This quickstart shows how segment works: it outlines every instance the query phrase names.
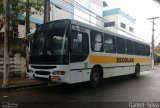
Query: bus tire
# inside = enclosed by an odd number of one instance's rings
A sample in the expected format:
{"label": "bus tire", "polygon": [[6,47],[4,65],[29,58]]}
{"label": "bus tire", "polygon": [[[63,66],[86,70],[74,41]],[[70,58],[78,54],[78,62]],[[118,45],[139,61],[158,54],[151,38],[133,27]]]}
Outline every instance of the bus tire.
{"label": "bus tire", "polygon": [[93,68],[91,72],[90,79],[90,86],[92,87],[96,87],[100,85],[102,81],[102,76],[100,70],[97,68]]}
{"label": "bus tire", "polygon": [[135,78],[139,78],[140,76],[140,66],[138,65],[136,65],[135,70],[134,76]]}

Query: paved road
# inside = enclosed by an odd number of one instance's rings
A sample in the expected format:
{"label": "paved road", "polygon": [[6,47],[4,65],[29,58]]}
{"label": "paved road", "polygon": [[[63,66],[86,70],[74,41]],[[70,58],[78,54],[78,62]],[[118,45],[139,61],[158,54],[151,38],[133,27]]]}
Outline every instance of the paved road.
{"label": "paved road", "polygon": [[[50,86],[46,86],[30,88],[21,89],[10,91],[4,92],[0,93],[0,99],[1,101],[14,102],[18,103],[19,102],[95,102],[99,103],[102,102],[160,102],[160,70],[151,70],[153,71],[149,71],[141,73],[141,77],[138,79],[131,78],[130,76],[124,76],[106,79],[105,78],[104,84],[99,87],[95,88],[87,87],[89,86],[85,83],[81,84],[70,85]],[[160,107],[160,103],[159,103],[159,107]]]}

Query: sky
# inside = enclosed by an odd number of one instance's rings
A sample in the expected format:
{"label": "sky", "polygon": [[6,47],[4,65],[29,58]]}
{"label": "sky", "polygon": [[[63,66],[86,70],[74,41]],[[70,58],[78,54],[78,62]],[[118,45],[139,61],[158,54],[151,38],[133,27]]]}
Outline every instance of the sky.
{"label": "sky", "polygon": [[136,19],[135,31],[135,35],[147,41],[147,42],[151,42],[152,32],[152,25],[151,20],[149,20],[146,18],[157,17],[158,15],[159,19],[156,19],[155,22],[157,25],[155,27],[155,45],[157,45],[160,41],[160,5],[152,0],[106,0],[108,7],[105,9],[119,8],[123,11],[128,14],[132,17]]}

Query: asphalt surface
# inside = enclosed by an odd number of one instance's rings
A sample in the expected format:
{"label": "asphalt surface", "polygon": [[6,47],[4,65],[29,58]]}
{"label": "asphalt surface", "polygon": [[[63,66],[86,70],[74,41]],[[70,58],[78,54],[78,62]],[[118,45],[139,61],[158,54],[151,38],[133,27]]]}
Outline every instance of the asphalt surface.
{"label": "asphalt surface", "polygon": [[[49,104],[62,103],[64,104],[64,107],[66,107],[64,103],[66,102],[71,103],[73,108],[73,103],[83,104],[85,103],[89,103],[96,104],[95,107],[104,104],[108,103],[112,106],[108,106],[110,107],[114,106],[116,102],[116,108],[121,106],[118,105],[122,104],[121,107],[130,107],[134,108],[132,102],[137,102],[139,103],[135,105],[142,105],[140,106],[135,106],[136,108],[138,107],[145,108],[145,107],[149,108],[153,107],[156,108],[160,108],[160,70],[158,69],[156,70],[148,71],[146,72],[142,72],[140,78],[136,79],[129,76],[123,76],[105,79],[103,84],[97,88],[93,88],[89,87],[87,83],[76,84],[72,85],[68,85],[64,84],[56,86],[51,85],[47,86],[34,87],[28,88],[21,88],[14,90],[4,91],[0,91],[0,100],[1,102],[14,103],[29,103],[33,105],[35,103],[40,105],[41,104],[46,104],[50,106]],[[144,102],[154,102],[152,103],[151,103],[151,107],[145,105],[148,105],[148,103],[142,103]],[[58,106],[55,107],[58,108]]]}

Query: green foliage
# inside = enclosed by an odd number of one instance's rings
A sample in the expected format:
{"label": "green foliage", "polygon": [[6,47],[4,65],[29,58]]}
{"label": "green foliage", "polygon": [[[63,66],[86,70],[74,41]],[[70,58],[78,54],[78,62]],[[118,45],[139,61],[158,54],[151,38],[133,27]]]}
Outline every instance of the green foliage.
{"label": "green foliage", "polygon": [[160,50],[155,50],[155,52],[160,54]]}
{"label": "green foliage", "polygon": [[[155,48],[154,52],[160,54],[160,46],[159,45]],[[160,56],[157,56],[153,59],[155,59],[155,63],[160,63]]]}
{"label": "green foliage", "polygon": [[0,16],[4,16],[4,12],[5,14],[4,9],[4,0],[0,0]]}
{"label": "green foliage", "polygon": [[[11,8],[10,8],[12,19],[12,20],[18,22],[14,19],[17,19],[18,16],[22,16],[27,10],[26,7],[28,4],[29,9],[28,7],[30,15],[35,14],[42,14],[44,10],[43,9],[44,0],[10,0]],[[0,0],[0,15],[3,15],[4,17],[5,9],[5,0]],[[30,2],[27,2],[28,1]]]}
{"label": "green foliage", "polygon": [[[16,33],[18,33],[18,25],[20,17],[23,18],[25,13],[26,13],[26,12],[30,14],[28,15],[38,14],[42,14],[44,10],[43,9],[44,0],[10,0],[10,19],[11,21],[10,25],[12,26],[12,30]],[[4,16],[5,14],[5,1],[7,0],[0,0],[0,16]]]}
{"label": "green foliage", "polygon": [[[26,5],[29,5],[29,8],[33,8],[35,10],[31,11],[31,14],[38,13],[43,13],[43,8],[44,0],[15,0],[10,0],[12,6],[11,7],[11,11],[13,11],[13,10],[20,14],[24,14],[22,13],[26,12],[26,8],[25,10]],[[0,14],[3,13],[4,13],[4,12],[5,8],[4,10],[5,0],[0,0]],[[28,3],[27,1],[28,1],[30,2]]]}
{"label": "green foliage", "polygon": [[155,63],[160,63],[160,57],[159,56],[155,58]]}
{"label": "green foliage", "polygon": [[[28,6],[30,10],[30,14],[36,14],[34,13],[38,14],[43,13],[43,6],[44,2],[43,4],[44,0],[24,0],[26,1],[22,0],[19,0],[18,4],[18,8],[20,9],[16,9],[20,12],[18,13],[24,14],[22,13],[26,12],[26,8],[25,8],[28,4]],[[14,0],[16,1],[18,0]]]}

